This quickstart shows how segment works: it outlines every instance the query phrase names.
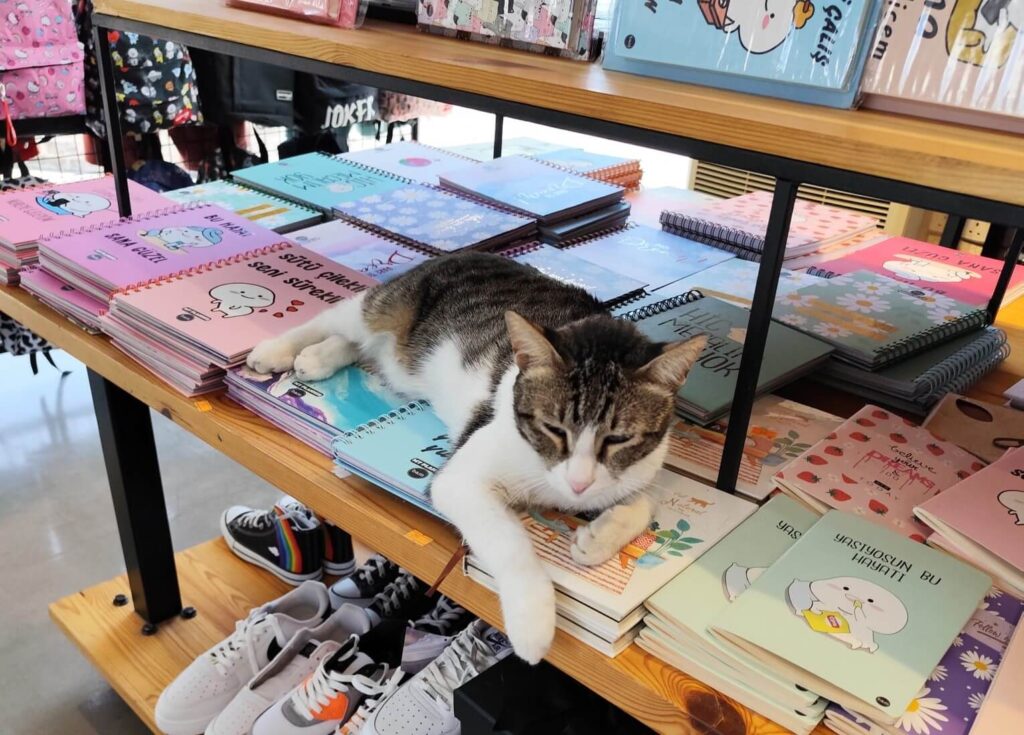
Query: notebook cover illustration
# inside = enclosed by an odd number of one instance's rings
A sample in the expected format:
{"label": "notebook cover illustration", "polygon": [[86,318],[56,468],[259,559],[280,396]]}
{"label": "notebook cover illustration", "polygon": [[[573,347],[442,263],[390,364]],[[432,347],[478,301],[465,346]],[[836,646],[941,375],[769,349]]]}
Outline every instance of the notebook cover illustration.
{"label": "notebook cover illustration", "polygon": [[381,170],[421,183],[435,185],[439,183],[439,176],[451,169],[465,167],[471,160],[460,154],[426,145],[413,141],[399,141],[380,147],[340,154],[338,158]]}
{"label": "notebook cover illustration", "polygon": [[334,305],[371,287],[374,282],[366,276],[299,246],[284,245],[271,248],[266,252],[223,265],[197,271],[186,277],[116,295],[113,303],[115,313],[124,313],[208,351],[225,366],[239,362],[259,342],[305,322]]}
{"label": "notebook cover illustration", "polygon": [[[860,270],[868,270],[927,291],[943,295],[974,306],[986,306],[990,300],[1003,265],[1001,261],[902,237],[894,237],[809,270],[809,274],[830,277]],[[1016,266],[1007,289],[1008,296],[1019,290],[1024,284],[1024,267]]]}
{"label": "notebook cover illustration", "polygon": [[984,326],[987,320],[986,311],[942,295],[933,293],[866,271],[856,271],[833,279],[820,279],[816,283],[790,293],[777,302],[773,315],[774,319],[834,344],[838,355],[870,369],[878,368],[958,335]]}
{"label": "notebook cover illustration", "polygon": [[1024,413],[1014,408],[992,404],[955,394],[949,394],[943,398],[924,421],[923,426],[934,433],[972,453],[986,462],[997,462],[1009,449],[1024,446]]}
{"label": "notebook cover illustration", "polygon": [[863,516],[917,541],[924,541],[930,531],[914,517],[913,508],[981,469],[984,465],[973,455],[902,418],[875,406],[867,405],[839,427],[776,475],[774,480],[782,489],[804,500],[821,511],[832,508]]}
{"label": "notebook cover illustration", "polygon": [[[10,246],[27,245],[45,237],[53,236],[65,231],[119,220],[113,176],[105,176],[97,179],[59,185],[46,185],[0,194],[0,243],[7,242]],[[133,212],[138,213],[169,207],[170,202],[165,197],[129,179],[128,183]]]}
{"label": "notebook cover illustration", "polygon": [[[771,394],[758,398],[753,407],[740,467],[737,490],[760,501],[766,498],[775,488],[772,478],[777,472],[843,423],[841,418]],[[729,420],[726,416],[703,427],[678,418],[670,428],[668,453],[665,460],[666,465],[712,480],[717,479]]]}
{"label": "notebook cover illustration", "polygon": [[235,213],[266,228],[282,233],[320,221],[323,217],[319,212],[241,185],[227,180],[219,180],[167,192],[163,195],[179,204],[210,204]]}
{"label": "notebook cover illustration", "polygon": [[1020,694],[1024,689],[1024,632],[1024,628],[1019,623],[1004,653],[1000,666],[999,674],[991,684],[971,731],[975,735],[1001,735],[1012,732],[1020,724]]}
{"label": "notebook cover illustration", "polygon": [[[729,409],[734,394],[749,314],[747,310],[714,298],[692,298],[699,293],[692,293],[627,313],[624,317],[633,320],[644,334],[655,341],[666,342],[691,338],[703,334],[710,335],[708,345],[689,374],[677,397],[680,412],[686,417],[705,424],[719,417]],[[758,392],[769,392],[814,367],[831,353],[831,348],[825,343],[778,323],[771,323],[758,382]]]}
{"label": "notebook cover illustration", "polygon": [[386,282],[407,271],[432,256],[392,241],[340,220],[333,220],[323,224],[291,233],[290,238],[301,245],[328,258],[365,274],[376,281]]}
{"label": "notebook cover illustration", "polygon": [[497,209],[424,185],[410,184],[392,190],[355,199],[343,199],[334,205],[334,211],[343,218],[355,220],[403,239],[443,252],[451,252],[496,240],[507,241],[518,235],[527,235],[534,222],[526,217]]}
{"label": "notebook cover illustration", "polygon": [[732,258],[732,254],[659,230],[639,225],[603,234],[575,243],[567,244],[574,256],[645,283],[653,290]]}
{"label": "notebook cover illustration", "polygon": [[382,193],[405,185],[405,181],[390,174],[319,153],[309,153],[278,161],[242,169],[232,173],[233,178],[245,184],[290,200],[297,201],[327,212],[339,201]]}
{"label": "notebook cover illustration", "polygon": [[644,283],[577,257],[572,252],[537,243],[533,243],[504,250],[500,253],[517,261],[533,267],[548,276],[563,283],[580,287],[589,292],[602,303],[609,304],[620,303],[643,291]]}
{"label": "notebook cover illustration", "polygon": [[798,676],[797,682],[855,711],[889,724],[896,721],[919,691],[991,586],[989,577],[958,560],[854,515],[832,511],[805,532],[781,558],[762,572],[753,583],[713,624],[713,631],[749,652],[760,651],[776,668]]}

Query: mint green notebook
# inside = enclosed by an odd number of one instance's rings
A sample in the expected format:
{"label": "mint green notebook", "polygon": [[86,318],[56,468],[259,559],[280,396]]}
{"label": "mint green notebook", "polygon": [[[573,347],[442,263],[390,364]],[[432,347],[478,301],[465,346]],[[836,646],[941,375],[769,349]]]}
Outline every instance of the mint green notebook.
{"label": "mint green notebook", "polygon": [[988,576],[950,556],[852,514],[831,510],[755,581],[714,623],[711,630],[725,641],[809,689],[880,724],[891,725],[901,716],[981,601],[992,582]]}

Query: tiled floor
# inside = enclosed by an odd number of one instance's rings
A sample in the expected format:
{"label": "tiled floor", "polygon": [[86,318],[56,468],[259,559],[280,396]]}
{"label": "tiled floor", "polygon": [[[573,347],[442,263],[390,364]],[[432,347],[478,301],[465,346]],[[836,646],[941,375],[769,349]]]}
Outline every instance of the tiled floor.
{"label": "tiled floor", "polygon": [[[0,605],[0,731],[6,735],[40,735],[45,732],[66,735],[132,735],[149,732],[47,617],[48,602],[124,571],[85,369],[64,353],[55,354],[59,367],[71,371],[65,378],[41,361],[40,375],[32,376],[27,359],[0,355],[0,589],[4,598]],[[175,549],[182,549],[217,535],[217,520],[224,507],[233,503],[269,505],[280,492],[159,415],[153,419]]]}

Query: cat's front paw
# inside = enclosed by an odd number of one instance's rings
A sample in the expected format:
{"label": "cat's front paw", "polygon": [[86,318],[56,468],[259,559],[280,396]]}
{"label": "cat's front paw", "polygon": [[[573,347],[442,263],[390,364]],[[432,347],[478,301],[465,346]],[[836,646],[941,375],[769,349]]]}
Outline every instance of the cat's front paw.
{"label": "cat's front paw", "polygon": [[247,357],[247,366],[258,373],[265,374],[283,372],[292,369],[296,356],[295,352],[288,340],[278,337],[265,340],[256,345]]}
{"label": "cat's front paw", "polygon": [[294,360],[295,376],[302,380],[316,381],[328,378],[341,368],[355,362],[356,354],[354,346],[337,337],[330,337],[320,343],[309,346],[302,350]]}
{"label": "cat's front paw", "polygon": [[554,589],[550,579],[542,573],[538,575],[523,575],[515,580],[501,586],[501,600],[506,632],[516,654],[523,660],[532,665],[539,663],[550,649],[555,633],[555,598]]}
{"label": "cat's front paw", "polygon": [[590,566],[599,565],[612,558],[620,551],[622,547],[637,535],[635,529],[637,525],[630,508],[622,505],[607,510],[592,522],[577,529],[570,551],[572,558],[579,564]]}

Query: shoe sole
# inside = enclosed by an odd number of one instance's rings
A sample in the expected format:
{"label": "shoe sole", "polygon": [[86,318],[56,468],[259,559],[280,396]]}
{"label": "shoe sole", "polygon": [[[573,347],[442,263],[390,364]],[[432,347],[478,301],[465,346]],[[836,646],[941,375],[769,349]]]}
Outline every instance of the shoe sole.
{"label": "shoe sole", "polygon": [[300,586],[304,581],[313,580],[320,580],[324,574],[322,568],[313,573],[305,574],[292,573],[282,569],[268,560],[239,543],[233,538],[222,515],[220,521],[220,525],[222,536],[231,551],[240,558],[248,562],[261,567],[273,574],[280,579],[294,586]]}
{"label": "shoe sole", "polygon": [[350,576],[355,570],[356,566],[355,559],[346,562],[338,563],[326,561],[323,562],[323,572],[334,576],[345,577]]}

